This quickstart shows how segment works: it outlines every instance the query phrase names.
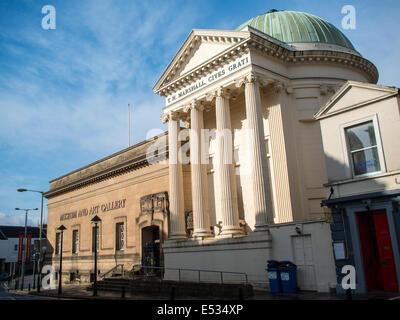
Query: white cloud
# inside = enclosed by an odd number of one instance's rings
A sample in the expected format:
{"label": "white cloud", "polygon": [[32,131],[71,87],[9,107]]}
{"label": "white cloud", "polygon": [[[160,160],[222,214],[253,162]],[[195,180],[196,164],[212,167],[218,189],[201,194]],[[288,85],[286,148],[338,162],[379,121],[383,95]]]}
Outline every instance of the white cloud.
{"label": "white cloud", "polygon": [[[24,226],[25,224],[25,214],[21,211],[20,213],[12,214],[8,214],[0,212],[0,225],[15,226]],[[27,224],[29,226],[38,226],[39,224],[39,220],[34,218],[29,217],[29,213],[28,215]]]}

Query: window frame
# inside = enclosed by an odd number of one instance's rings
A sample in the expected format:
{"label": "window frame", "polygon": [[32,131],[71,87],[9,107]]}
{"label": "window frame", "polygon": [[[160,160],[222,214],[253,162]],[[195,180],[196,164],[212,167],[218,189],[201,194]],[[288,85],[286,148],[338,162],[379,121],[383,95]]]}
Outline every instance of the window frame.
{"label": "window frame", "polygon": [[96,238],[98,239],[95,239],[95,230],[96,228],[93,224],[92,227],[92,246],[91,251],[93,255],[95,253],[94,246],[94,241],[98,242],[97,243],[97,252],[101,251],[100,250],[101,242],[100,244],[100,239],[101,231],[100,224],[98,224],[97,227],[97,233]]}
{"label": "window frame", "polygon": [[[72,254],[78,254],[79,250],[79,229],[73,229],[72,232],[72,249],[71,247]],[[77,235],[77,239],[74,238],[74,237],[75,231]]]}
{"label": "window frame", "polygon": [[[116,232],[116,248],[115,246],[116,251],[124,251],[125,247],[125,240],[126,236],[125,227],[125,222],[116,222],[115,226]],[[121,231],[120,227],[122,224],[122,229],[123,239],[121,242]],[[121,243],[123,243],[123,246],[121,246]]]}
{"label": "window frame", "polygon": [[[362,178],[386,172],[386,166],[383,149],[377,114],[373,114],[359,119],[344,123],[340,125],[340,132],[343,152],[344,158],[344,163],[346,167],[346,175],[352,179]],[[363,174],[357,175],[355,174],[351,151],[349,141],[345,130],[368,122],[372,122],[374,128],[374,132],[376,141],[376,145],[380,166],[380,170]],[[376,147],[368,147],[367,149],[371,149]]]}

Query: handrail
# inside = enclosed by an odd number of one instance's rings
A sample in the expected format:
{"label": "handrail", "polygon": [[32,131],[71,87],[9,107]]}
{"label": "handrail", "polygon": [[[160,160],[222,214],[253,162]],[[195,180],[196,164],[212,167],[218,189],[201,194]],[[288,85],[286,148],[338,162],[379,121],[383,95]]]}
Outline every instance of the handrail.
{"label": "handrail", "polygon": [[123,266],[125,265],[121,264],[119,264],[115,266],[103,274],[99,276],[104,279],[106,275],[107,275],[115,270],[119,267],[121,266],[122,268],[122,275],[123,273]]}
{"label": "handrail", "polygon": [[248,283],[248,277],[247,273],[241,272],[224,271],[214,270],[193,269],[182,268],[164,267],[149,266],[139,265],[133,265],[132,268],[145,268],[154,269],[173,270],[177,270],[179,273],[179,281],[181,281],[181,271],[189,271],[198,272],[198,281],[200,284],[200,273],[203,272],[216,273],[220,273],[220,276],[221,284],[223,284],[223,274],[234,274],[243,275],[245,276],[245,280],[246,286]]}

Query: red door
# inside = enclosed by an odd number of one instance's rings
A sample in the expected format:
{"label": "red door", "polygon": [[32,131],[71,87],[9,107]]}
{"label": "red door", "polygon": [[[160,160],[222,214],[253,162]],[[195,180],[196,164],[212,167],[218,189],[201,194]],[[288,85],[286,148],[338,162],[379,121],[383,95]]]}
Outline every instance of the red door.
{"label": "red door", "polygon": [[357,220],[358,228],[363,260],[364,271],[366,282],[367,291],[380,291],[384,289],[382,274],[380,269],[379,256],[379,251],[377,246],[377,242],[375,236],[375,231],[374,226],[373,215],[366,212],[361,212],[356,214]]}
{"label": "red door", "polygon": [[377,210],[368,212],[360,212],[356,214],[359,234],[362,252],[363,262],[367,288],[368,291],[381,290],[393,292],[398,291],[398,286],[397,277],[391,241],[389,227],[385,210]]}
{"label": "red door", "polygon": [[373,213],[376,236],[379,251],[380,263],[384,285],[384,291],[398,291],[398,283],[395,264],[390,234],[388,222],[385,210],[378,210]]}

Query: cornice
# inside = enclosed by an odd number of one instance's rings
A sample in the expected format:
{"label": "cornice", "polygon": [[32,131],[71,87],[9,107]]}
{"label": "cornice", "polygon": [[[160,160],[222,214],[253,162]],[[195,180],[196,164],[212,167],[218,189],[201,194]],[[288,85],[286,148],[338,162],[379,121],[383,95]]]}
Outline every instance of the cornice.
{"label": "cornice", "polygon": [[167,96],[172,94],[195,82],[205,75],[210,73],[230,61],[248,52],[257,52],[281,61],[288,64],[313,63],[328,63],[339,64],[348,68],[354,68],[368,75],[370,82],[376,83],[378,79],[378,70],[370,61],[356,54],[331,50],[309,50],[299,51],[290,47],[281,45],[251,31],[242,33],[248,33],[248,37],[243,39],[233,46],[228,48],[217,55],[204,62],[194,69],[189,71],[159,88],[156,92],[162,96]]}
{"label": "cornice", "polygon": [[340,51],[328,50],[308,50],[300,51],[289,48],[285,48],[255,34],[251,33],[248,43],[251,52],[254,50],[266,56],[273,57],[289,64],[308,63],[333,63],[348,67],[352,67],[366,73],[372,83],[376,83],[378,79],[378,71],[374,64],[373,64],[368,60],[359,55]]}
{"label": "cornice", "polygon": [[140,156],[136,158],[126,162],[122,164],[117,165],[95,173],[87,177],[73,181],[52,190],[47,191],[44,195],[47,199],[58,195],[78,189],[107,179],[115,176],[123,174],[130,171],[139,169],[151,165],[148,160],[155,160],[154,162],[161,161],[168,158],[168,148],[166,148],[166,151],[161,153],[157,153],[157,158],[153,157],[149,158],[148,159],[146,154]]}

